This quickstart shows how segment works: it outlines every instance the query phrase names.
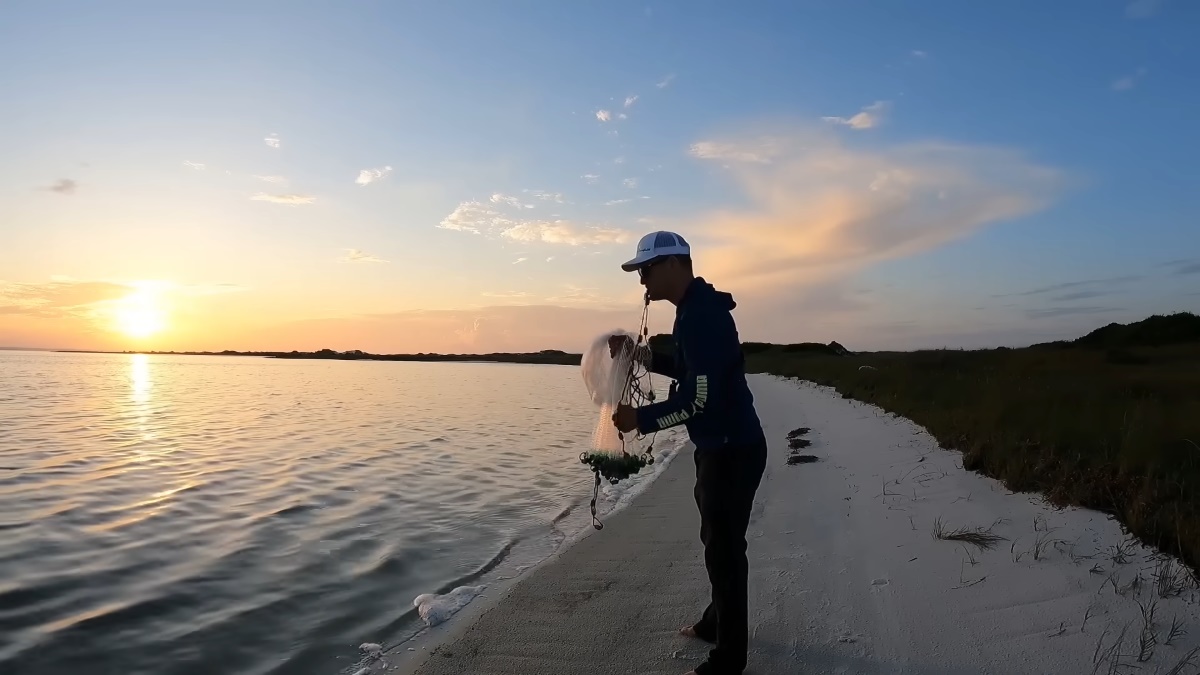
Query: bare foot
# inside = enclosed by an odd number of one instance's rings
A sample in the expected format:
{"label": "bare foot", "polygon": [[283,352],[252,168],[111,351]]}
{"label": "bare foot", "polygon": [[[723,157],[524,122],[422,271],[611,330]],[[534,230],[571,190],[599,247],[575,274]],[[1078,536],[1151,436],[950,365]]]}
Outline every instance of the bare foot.
{"label": "bare foot", "polygon": [[691,638],[698,639],[705,642],[712,643],[712,641],[706,639],[698,635],[695,630],[693,626],[687,626],[680,629],[679,632],[683,636]]}

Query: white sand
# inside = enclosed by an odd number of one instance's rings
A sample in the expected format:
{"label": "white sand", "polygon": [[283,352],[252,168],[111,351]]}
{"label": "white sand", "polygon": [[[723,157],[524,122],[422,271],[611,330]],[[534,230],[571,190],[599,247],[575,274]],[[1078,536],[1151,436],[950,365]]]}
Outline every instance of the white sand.
{"label": "white sand", "polygon": [[[753,607],[757,650],[771,665],[791,657],[809,666],[805,672],[1020,673],[1108,673],[1114,662],[1139,666],[1142,673],[1167,672],[1200,641],[1200,615],[1195,591],[1162,599],[1155,591],[1156,561],[1149,550],[1131,542],[1117,523],[1101,513],[1080,509],[1055,510],[1037,496],[1012,494],[997,481],[962,469],[960,453],[942,450],[928,433],[911,422],[886,415],[876,407],[841,399],[832,389],[759,377],[754,384],[772,439],[780,437],[788,425],[813,427],[811,453],[822,458],[820,463],[780,467],[776,460],[760,496],[762,515],[753,525]],[[932,537],[936,518],[948,528],[981,527],[1006,538],[989,551]],[[1138,663],[1143,625],[1140,603],[1156,603],[1154,634],[1158,643],[1145,662]],[[1174,616],[1192,633],[1164,646]],[[1104,658],[1124,628],[1124,644]],[[1129,553],[1124,564],[1112,560],[1118,548]],[[1121,594],[1137,577],[1141,583]]]}
{"label": "white sand", "polygon": [[[772,450],[750,528],[751,673],[1131,673],[1167,673],[1200,644],[1200,595],[1193,589],[1169,592],[1158,583],[1160,558],[1131,540],[1105,515],[1081,509],[1056,510],[1034,495],[1011,494],[997,481],[960,469],[960,454],[939,449],[934,439],[912,423],[813,385],[754,375],[752,385]],[[605,530],[587,536],[491,599],[456,617],[440,640],[412,653],[385,655],[371,670],[429,673],[683,673],[705,656],[706,646],[675,635],[676,628],[696,618],[707,596],[692,489],[692,454],[686,449],[651,488],[606,522]],[[990,550],[932,536],[937,518],[949,529],[981,527],[1006,538]],[[821,460],[788,467],[787,431],[810,426],[813,445],[801,451]],[[1167,643],[1173,621],[1188,632]],[[1200,664],[1177,672],[1200,673]],[[1142,616],[1154,609],[1149,629]]]}

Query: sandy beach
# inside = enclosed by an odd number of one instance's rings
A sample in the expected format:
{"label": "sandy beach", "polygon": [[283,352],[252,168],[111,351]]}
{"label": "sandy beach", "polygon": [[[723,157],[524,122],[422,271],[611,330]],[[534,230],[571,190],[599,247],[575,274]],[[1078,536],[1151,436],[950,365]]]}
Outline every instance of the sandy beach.
{"label": "sandy beach", "polygon": [[[1035,495],[1012,494],[997,481],[963,470],[959,453],[943,450],[919,426],[812,384],[754,375],[751,381],[772,452],[749,529],[751,638],[748,673],[904,673],[944,675],[955,673],[1192,673],[1200,671],[1200,596],[1181,566],[1135,543],[1107,515],[1083,509],[1056,509]],[[703,660],[708,646],[677,635],[678,628],[696,619],[708,598],[692,490],[694,466],[686,447],[650,488],[592,532],[525,575],[483,594],[412,652],[404,647],[363,661],[365,671],[440,674],[658,673],[681,675]],[[789,465],[788,432],[804,426],[815,462]],[[960,528],[984,537],[964,542]]]}

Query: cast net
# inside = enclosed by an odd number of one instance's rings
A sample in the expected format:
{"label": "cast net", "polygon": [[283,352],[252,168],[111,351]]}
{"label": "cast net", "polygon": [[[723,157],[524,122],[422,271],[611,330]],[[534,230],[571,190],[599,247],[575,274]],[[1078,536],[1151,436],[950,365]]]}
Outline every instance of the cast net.
{"label": "cast net", "polygon": [[597,337],[581,358],[581,374],[591,400],[600,409],[592,434],[590,450],[580,454],[580,461],[590,466],[595,474],[595,488],[591,506],[594,526],[599,530],[603,526],[596,517],[596,500],[601,480],[607,480],[614,485],[639,472],[647,465],[653,463],[653,436],[648,443],[638,432],[623,433],[618,430],[613,418],[620,404],[638,407],[654,399],[648,364],[646,313],[644,309],[641,327],[636,335],[623,330],[611,331]]}

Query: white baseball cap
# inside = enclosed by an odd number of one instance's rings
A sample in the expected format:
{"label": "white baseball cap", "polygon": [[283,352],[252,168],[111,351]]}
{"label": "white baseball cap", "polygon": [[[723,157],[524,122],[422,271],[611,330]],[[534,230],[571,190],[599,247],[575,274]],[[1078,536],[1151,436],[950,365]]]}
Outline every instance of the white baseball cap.
{"label": "white baseball cap", "polygon": [[690,255],[690,246],[679,234],[667,231],[656,231],[643,236],[638,243],[635,257],[620,266],[627,272],[633,271],[660,257],[672,255]]}

